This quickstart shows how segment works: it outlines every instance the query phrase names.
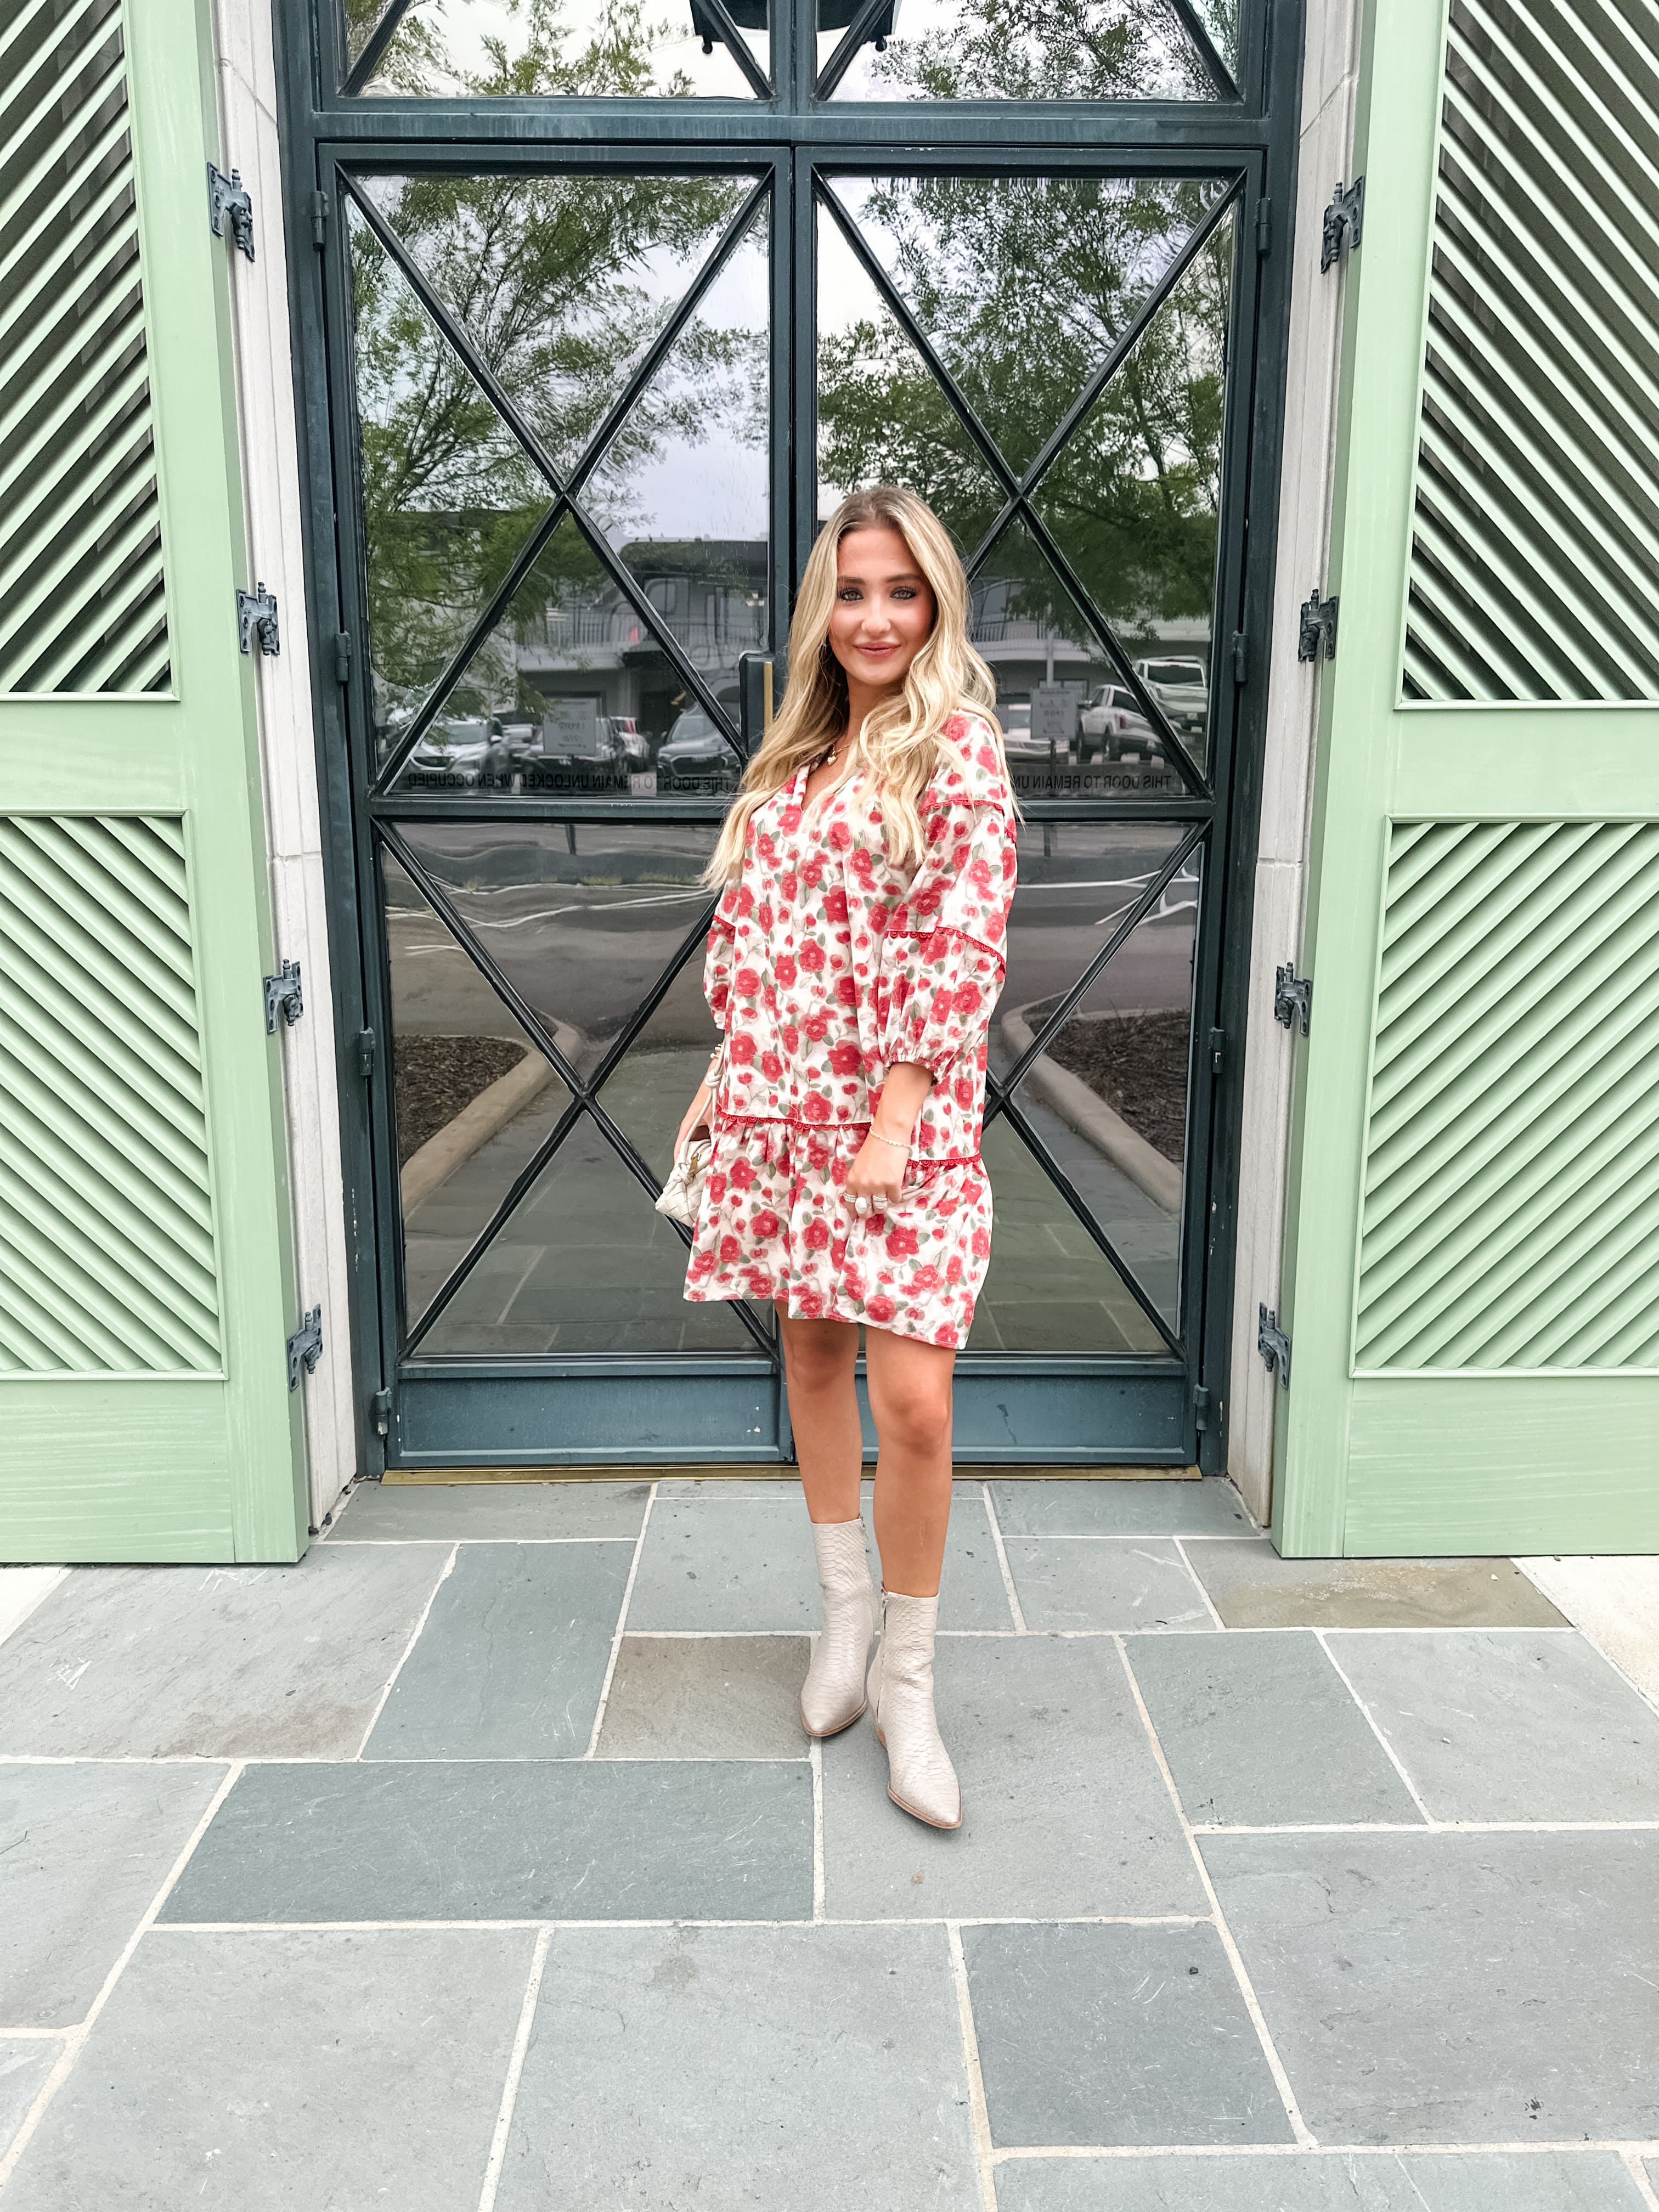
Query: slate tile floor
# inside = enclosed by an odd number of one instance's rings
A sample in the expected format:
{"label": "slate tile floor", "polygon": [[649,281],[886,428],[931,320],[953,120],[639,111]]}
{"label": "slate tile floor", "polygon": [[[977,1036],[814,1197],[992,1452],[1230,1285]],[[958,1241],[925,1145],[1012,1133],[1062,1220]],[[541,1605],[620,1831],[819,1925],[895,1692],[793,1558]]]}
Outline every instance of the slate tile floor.
{"label": "slate tile floor", "polygon": [[1659,2212],[1659,1715],[1509,1561],[1280,1563],[1225,1483],[962,1482],[942,1607],[939,1706],[965,1784],[965,1827],[940,1836],[895,1811],[869,1723],[809,1747],[794,1715],[816,1607],[804,1508],[791,1486],[675,1480],[560,1486],[363,1488],[295,1569],[74,1571],[0,1638],[0,2211],[329,2212]]}

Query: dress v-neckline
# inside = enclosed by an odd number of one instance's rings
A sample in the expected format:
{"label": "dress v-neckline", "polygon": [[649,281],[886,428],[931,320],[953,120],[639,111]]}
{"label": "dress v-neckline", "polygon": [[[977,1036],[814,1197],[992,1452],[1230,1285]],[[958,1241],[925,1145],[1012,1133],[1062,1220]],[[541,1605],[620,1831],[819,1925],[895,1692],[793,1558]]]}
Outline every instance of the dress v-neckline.
{"label": "dress v-neckline", "polygon": [[796,772],[794,797],[803,810],[833,800],[856,779],[860,772],[854,758],[854,764],[849,765],[845,773],[832,784],[824,787],[815,796],[808,798],[806,787],[813,770],[813,764],[803,763]]}

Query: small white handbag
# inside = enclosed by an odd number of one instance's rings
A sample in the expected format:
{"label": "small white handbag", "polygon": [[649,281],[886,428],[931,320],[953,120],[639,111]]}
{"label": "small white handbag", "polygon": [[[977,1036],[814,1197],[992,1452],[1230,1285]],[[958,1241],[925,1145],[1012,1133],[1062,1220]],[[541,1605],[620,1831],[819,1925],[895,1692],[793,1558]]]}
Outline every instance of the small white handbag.
{"label": "small white handbag", "polygon": [[693,1135],[676,1158],[664,1188],[653,1206],[659,1213],[691,1229],[696,1227],[706,1184],[707,1175],[712,1153],[712,1142],[701,1135]]}
{"label": "small white handbag", "polygon": [[[655,1211],[690,1228],[696,1229],[713,1150],[712,1133],[693,1133],[676,1156],[662,1192],[654,1202]],[[723,1037],[703,1080],[711,1095],[710,1112],[724,1066],[725,1042]]]}

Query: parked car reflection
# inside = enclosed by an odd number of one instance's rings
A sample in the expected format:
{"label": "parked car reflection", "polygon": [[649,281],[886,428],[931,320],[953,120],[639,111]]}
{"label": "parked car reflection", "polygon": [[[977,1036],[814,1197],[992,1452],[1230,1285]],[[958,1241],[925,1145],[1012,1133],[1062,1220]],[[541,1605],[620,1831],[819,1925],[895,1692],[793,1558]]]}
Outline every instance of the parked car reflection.
{"label": "parked car reflection", "polygon": [[724,791],[735,788],[740,773],[737,756],[725,735],[701,708],[684,711],[676,720],[657,757],[658,790],[696,791]]}
{"label": "parked car reflection", "polygon": [[1208,714],[1208,688],[1206,667],[1198,659],[1148,659],[1135,661],[1133,669],[1178,732],[1183,736],[1201,737],[1206,726]]}
{"label": "parked car reflection", "polygon": [[1120,685],[1102,685],[1086,699],[1079,715],[1079,757],[1083,763],[1096,758],[1119,762],[1131,756],[1147,760],[1163,757],[1163,744],[1133,692]]}
{"label": "parked car reflection", "polygon": [[494,717],[456,717],[434,722],[412,749],[409,766],[409,781],[446,787],[471,787],[500,774],[507,760],[507,737],[501,722]]}

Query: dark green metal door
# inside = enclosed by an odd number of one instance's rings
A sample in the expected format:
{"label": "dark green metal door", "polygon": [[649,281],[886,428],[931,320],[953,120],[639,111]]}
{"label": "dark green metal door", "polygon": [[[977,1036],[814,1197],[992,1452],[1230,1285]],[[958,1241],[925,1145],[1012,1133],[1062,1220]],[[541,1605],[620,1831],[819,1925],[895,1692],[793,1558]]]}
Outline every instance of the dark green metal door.
{"label": "dark green metal door", "polygon": [[1218,1449],[1244,961],[1275,463],[1291,132],[1300,24],[1294,10],[1218,0],[824,0],[816,25],[805,0],[695,0],[659,19],[597,0],[346,1],[289,42],[294,230],[306,391],[319,665],[340,928],[361,956],[343,988],[349,1171],[360,1233],[359,1347],[391,1462],[415,1465],[789,1458],[773,1316],[765,1309],[685,1304],[681,1235],[652,1210],[678,1117],[712,1042],[698,957],[712,902],[697,882],[759,718],[761,659],[781,650],[792,590],[820,517],[845,489],[884,475],[930,498],[963,550],[1026,823],[984,1144],[998,1206],[994,1261],[957,1385],[963,1459],[1182,1462]]}

